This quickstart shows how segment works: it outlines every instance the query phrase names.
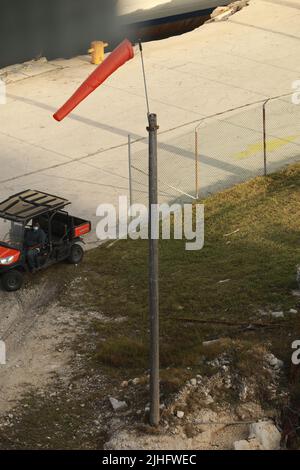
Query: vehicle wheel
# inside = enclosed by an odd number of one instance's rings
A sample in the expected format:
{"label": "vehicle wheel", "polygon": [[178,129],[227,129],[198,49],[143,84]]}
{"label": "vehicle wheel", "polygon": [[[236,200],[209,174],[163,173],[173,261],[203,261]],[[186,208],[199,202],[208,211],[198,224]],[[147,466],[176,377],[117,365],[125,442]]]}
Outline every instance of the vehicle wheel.
{"label": "vehicle wheel", "polygon": [[74,264],[78,264],[82,261],[84,254],[83,248],[78,244],[74,244],[71,248],[71,252],[68,258],[69,263]]}
{"label": "vehicle wheel", "polygon": [[7,291],[11,292],[19,290],[22,286],[23,282],[23,277],[22,273],[16,270],[11,270],[4,274],[1,279],[3,288]]}

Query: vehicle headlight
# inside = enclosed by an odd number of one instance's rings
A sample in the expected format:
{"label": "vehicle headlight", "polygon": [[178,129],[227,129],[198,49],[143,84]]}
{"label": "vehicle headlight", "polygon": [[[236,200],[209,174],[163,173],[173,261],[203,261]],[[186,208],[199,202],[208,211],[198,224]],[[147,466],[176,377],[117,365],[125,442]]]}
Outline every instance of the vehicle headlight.
{"label": "vehicle headlight", "polygon": [[7,265],[11,264],[14,260],[14,256],[10,256],[5,258],[0,259],[0,265]]}

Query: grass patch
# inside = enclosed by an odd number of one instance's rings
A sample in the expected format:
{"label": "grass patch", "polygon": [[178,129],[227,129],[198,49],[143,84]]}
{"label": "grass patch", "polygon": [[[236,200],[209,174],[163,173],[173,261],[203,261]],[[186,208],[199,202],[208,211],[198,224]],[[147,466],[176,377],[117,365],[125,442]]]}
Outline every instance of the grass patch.
{"label": "grass patch", "polygon": [[33,391],[25,395],[13,411],[13,415],[6,416],[7,425],[0,428],[0,449],[10,450],[15,449],[19,450],[44,449],[69,450],[84,450],[101,449],[106,439],[104,430],[106,422],[102,423],[102,427],[96,425],[95,420],[107,405],[107,400],[103,400],[99,392],[90,392],[88,397],[81,397],[79,391],[75,393],[60,390],[54,394],[49,393],[45,396]]}
{"label": "grass patch", "polygon": [[[202,355],[212,356],[218,352],[203,351],[202,341],[221,337],[264,344],[269,341],[271,348],[279,357],[288,360],[290,356],[290,346],[300,325],[299,316],[286,315],[282,321],[259,315],[259,310],[287,310],[297,307],[297,299],[291,295],[291,289],[295,288],[295,267],[300,259],[300,165],[296,164],[266,178],[258,178],[208,198],[204,201],[206,214],[205,245],[201,251],[185,252],[185,242],[176,240],[160,241],[160,316],[161,358],[162,374],[168,367],[178,371],[188,368],[201,369]],[[78,275],[85,280],[76,292],[76,302],[87,310],[95,310],[106,316],[110,321],[104,324],[101,320],[93,322],[93,342],[96,346],[91,353],[93,362],[122,377],[129,377],[148,368],[148,348],[149,336],[148,313],[148,247],[146,241],[123,240],[108,248],[99,248],[88,253],[84,263],[78,271]],[[244,331],[240,324],[266,321],[270,328],[261,328],[251,332]],[[241,367],[244,363],[245,374],[254,372],[245,355],[240,357]],[[118,323],[118,317],[125,317],[125,321]],[[229,278],[225,284],[219,282]]]}
{"label": "grass patch", "polygon": [[146,368],[147,366],[146,359],[148,351],[147,345],[142,341],[126,337],[122,337],[124,338],[109,339],[103,344],[100,345],[95,355],[95,360],[100,361],[107,366],[119,368]]}

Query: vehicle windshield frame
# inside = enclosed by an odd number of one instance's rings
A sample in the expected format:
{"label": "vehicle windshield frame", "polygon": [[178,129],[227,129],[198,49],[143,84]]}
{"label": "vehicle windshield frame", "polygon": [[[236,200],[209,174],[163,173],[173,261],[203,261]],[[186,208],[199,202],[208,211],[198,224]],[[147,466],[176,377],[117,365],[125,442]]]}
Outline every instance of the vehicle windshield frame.
{"label": "vehicle windshield frame", "polygon": [[[18,220],[17,220],[2,216],[0,216],[0,246],[2,246],[20,251],[22,251],[24,246],[24,240],[25,222]],[[11,228],[14,224],[18,226],[20,231],[18,235],[18,241],[14,241],[8,240],[10,241],[3,240],[1,239],[3,235],[1,232],[2,224],[5,223],[9,223]],[[9,229],[9,224],[8,227]]]}

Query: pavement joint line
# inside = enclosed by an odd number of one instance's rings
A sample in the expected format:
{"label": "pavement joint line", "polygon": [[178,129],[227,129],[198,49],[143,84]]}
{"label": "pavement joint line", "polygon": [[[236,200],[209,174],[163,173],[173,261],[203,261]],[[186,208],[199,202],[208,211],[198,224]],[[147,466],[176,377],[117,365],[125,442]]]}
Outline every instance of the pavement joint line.
{"label": "pavement joint line", "polygon": [[276,4],[282,6],[296,9],[300,9],[300,5],[295,2],[297,1],[291,1],[273,0],[262,0],[267,3]]}
{"label": "pavement joint line", "polygon": [[[68,118],[92,127],[99,128],[104,131],[119,135],[120,136],[126,138],[126,142],[127,142],[129,131],[124,129],[117,128],[113,126],[88,118],[78,115],[80,114],[72,113]],[[51,113],[55,112],[57,108],[41,102],[21,96],[9,94],[7,94],[7,97],[14,98],[18,101],[25,103],[31,106],[37,107]],[[137,138],[142,138],[139,134],[132,134],[132,137]]]}
{"label": "pavement joint line", "polygon": [[0,130],[0,134],[4,136],[8,137],[21,143],[24,144],[31,146],[44,151],[52,153],[56,155],[64,158],[70,161],[72,160],[72,157],[70,157],[62,153],[58,152],[54,150],[48,149],[47,148],[34,143],[15,136],[4,132]]}
{"label": "pavement joint line", "polygon": [[[199,123],[199,126],[205,120],[220,116],[231,112],[240,110],[244,108],[247,108],[256,104],[262,104],[268,101],[281,98],[284,97],[291,96],[294,94],[291,92],[273,96],[271,98],[267,98],[259,100],[253,102],[249,102],[245,104],[232,108],[210,115],[207,115],[206,117],[199,120],[195,120],[178,126],[167,130],[160,133],[161,134],[165,133],[187,126],[194,124]],[[196,129],[194,130],[197,130],[197,126]]]}
{"label": "pavement joint line", "polygon": [[300,10],[300,6],[298,2],[297,4],[296,1],[291,1],[273,0],[263,0],[264,2],[269,3],[273,3],[273,5],[279,5],[290,8],[295,8],[298,10]]}
{"label": "pavement joint line", "polygon": [[[230,19],[228,19],[228,23],[229,22],[232,24],[237,24],[237,25],[255,29],[271,33],[277,35],[281,35],[289,38],[294,39],[300,40],[300,36],[292,35],[293,34],[283,33],[283,32],[257,26],[250,24],[245,23]],[[292,15],[293,17],[295,16],[293,15]]]}
{"label": "pavement joint line", "polygon": [[[111,188],[114,189],[124,190],[126,191],[128,190],[128,186],[124,187],[99,183],[93,181],[89,181],[75,178],[69,178],[57,175],[52,175],[48,173],[40,173],[44,176],[48,176],[46,177],[61,179],[69,181],[79,182],[80,183],[98,186]],[[128,182],[128,177],[127,180]]]}
{"label": "pavement joint line", "polygon": [[230,54],[226,53],[223,53],[230,56],[235,57],[249,61],[255,63],[266,66],[271,67],[293,73],[298,74],[299,72],[300,71],[292,69],[285,67],[284,67],[270,63],[265,63],[267,62],[262,61],[252,58],[247,57],[247,56],[234,53],[231,52]]}
{"label": "pavement joint line", "polygon": [[[195,115],[204,116],[204,115],[196,111],[193,111],[190,109],[172,104],[173,103],[168,103],[161,100],[155,98],[151,98],[150,101],[154,103],[158,103],[163,105],[166,106],[188,112]],[[144,99],[144,96],[141,94],[131,92],[128,90],[113,86],[109,85],[106,85],[107,88],[112,88],[110,89],[121,91],[128,94],[132,96],[136,96],[142,100]]]}
{"label": "pavement joint line", "polygon": [[227,83],[226,81],[216,80],[217,79],[212,79],[204,75],[196,74],[190,72],[186,72],[182,70],[178,70],[178,73],[183,73],[181,74],[187,75],[191,77],[198,77],[209,82],[216,83],[227,87],[231,90],[232,88],[244,91],[249,92],[258,96],[267,96],[263,93],[261,93],[254,90],[235,85],[231,83]]}
{"label": "pavement joint line", "polygon": [[112,147],[111,149],[107,149],[99,152],[79,157],[63,163],[57,163],[57,164],[35,170],[3,180],[0,180],[0,184],[2,184],[20,179],[21,178],[31,176],[36,174],[40,174],[45,171],[54,169],[74,163],[80,163],[96,169],[110,175],[123,179],[129,179],[124,176],[109,172],[109,171],[92,164],[82,161],[82,160],[98,155],[99,153],[103,153],[108,150],[116,149],[122,147],[127,146],[127,142],[118,146]]}
{"label": "pavement joint line", "polygon": [[[39,145],[22,139],[7,133],[0,131],[0,134],[15,140],[21,143],[37,148],[64,158],[68,160],[66,163],[67,164],[77,160],[67,155],[57,151]],[[89,154],[86,154],[77,158],[82,159],[92,157],[97,155],[100,153],[105,153],[105,151],[113,150],[114,149],[118,147],[110,147],[112,148],[103,149],[99,149],[96,151]],[[127,144],[120,144],[120,146],[124,146]]]}
{"label": "pavement joint line", "polygon": [[[292,69],[278,65],[277,65],[263,61],[252,58],[254,57],[249,57],[245,55],[238,54],[231,52],[230,53],[222,51],[222,56],[235,57],[241,59],[245,61],[251,62],[266,66],[271,67],[282,70],[295,73],[296,74],[298,74],[298,70]],[[164,67],[169,70],[173,70],[182,67],[186,64],[182,64],[171,67]],[[189,61],[188,60],[187,64],[198,63],[199,62]],[[203,59],[203,63],[199,63],[204,66],[205,66],[205,62]],[[164,66],[162,63],[161,67],[163,68]]]}

